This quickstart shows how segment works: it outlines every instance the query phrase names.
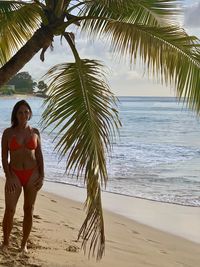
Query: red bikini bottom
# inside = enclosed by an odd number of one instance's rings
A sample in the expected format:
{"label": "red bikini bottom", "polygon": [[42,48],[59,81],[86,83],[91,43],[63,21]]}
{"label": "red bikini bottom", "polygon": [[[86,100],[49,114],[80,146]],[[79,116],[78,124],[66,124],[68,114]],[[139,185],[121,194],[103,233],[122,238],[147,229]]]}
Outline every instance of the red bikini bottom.
{"label": "red bikini bottom", "polygon": [[29,169],[24,169],[20,170],[14,169],[12,166],[12,171],[13,171],[20,181],[22,186],[25,186],[27,183],[29,179],[32,175],[35,168]]}

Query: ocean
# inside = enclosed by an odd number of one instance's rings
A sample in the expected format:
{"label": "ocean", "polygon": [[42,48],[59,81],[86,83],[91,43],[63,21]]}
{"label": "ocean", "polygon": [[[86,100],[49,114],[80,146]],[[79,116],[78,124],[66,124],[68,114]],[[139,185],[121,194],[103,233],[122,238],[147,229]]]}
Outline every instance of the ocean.
{"label": "ocean", "polygon": [[[200,120],[195,113],[187,109],[183,103],[178,103],[174,97],[119,97],[118,108],[122,125],[119,136],[113,145],[112,153],[107,156],[107,164],[109,179],[105,190],[110,192],[157,201],[172,203],[189,206],[200,206]],[[55,144],[53,140],[57,133],[50,134],[50,129],[47,129],[41,133],[43,153],[44,153],[46,180],[59,183],[64,183],[84,187],[81,177],[79,180],[74,176],[65,172],[65,159],[60,160],[54,148]],[[4,128],[10,127],[10,117],[13,106],[20,98],[5,98],[0,98],[0,139]],[[40,120],[43,109],[42,105],[43,99],[30,96],[27,100],[31,106],[33,111],[33,116],[31,120],[31,125],[38,128],[38,124]],[[0,164],[0,174],[3,175],[2,167]]]}

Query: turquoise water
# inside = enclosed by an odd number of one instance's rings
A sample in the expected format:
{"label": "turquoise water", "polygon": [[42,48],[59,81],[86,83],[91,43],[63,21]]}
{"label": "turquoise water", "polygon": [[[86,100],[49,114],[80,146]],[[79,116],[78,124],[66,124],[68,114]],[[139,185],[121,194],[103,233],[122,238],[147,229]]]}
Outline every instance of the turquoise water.
{"label": "turquoise water", "polygon": [[[157,97],[119,97],[119,112],[123,127],[120,129],[120,136],[114,144],[112,154],[107,157],[107,162],[109,179],[106,190],[117,193],[160,201],[195,206],[200,206],[200,121],[193,112],[185,109],[183,105],[176,102],[175,98]],[[83,186],[82,180],[65,174],[65,159],[59,161],[59,157],[54,150],[54,144],[52,141],[57,133],[49,134],[49,130],[45,130],[42,134],[42,143],[45,161],[45,169],[47,180],[62,183],[74,184],[79,186]],[[20,99],[0,98],[0,137],[4,128],[9,127],[10,123],[10,116],[13,105]],[[42,112],[42,99],[31,97],[27,99],[33,110],[33,117],[30,123],[37,128]]]}

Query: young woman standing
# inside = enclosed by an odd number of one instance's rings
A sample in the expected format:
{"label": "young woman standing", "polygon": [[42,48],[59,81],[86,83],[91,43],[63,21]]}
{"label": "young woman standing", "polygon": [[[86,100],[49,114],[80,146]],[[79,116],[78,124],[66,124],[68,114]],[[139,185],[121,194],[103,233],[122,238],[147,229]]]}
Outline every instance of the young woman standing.
{"label": "young woman standing", "polygon": [[28,122],[32,116],[32,111],[29,105],[24,99],[15,104],[11,117],[11,127],[4,130],[2,137],[2,163],[6,178],[5,189],[5,211],[3,221],[3,240],[2,249],[7,251],[9,244],[9,239],[13,224],[13,219],[17,203],[22,190],[23,188],[24,196],[24,207],[23,230],[23,237],[21,243],[21,251],[27,252],[27,242],[32,226],[33,214],[33,210],[38,190],[42,187],[44,176],[44,170],[43,157],[41,147],[41,143],[39,131],[28,124]]}

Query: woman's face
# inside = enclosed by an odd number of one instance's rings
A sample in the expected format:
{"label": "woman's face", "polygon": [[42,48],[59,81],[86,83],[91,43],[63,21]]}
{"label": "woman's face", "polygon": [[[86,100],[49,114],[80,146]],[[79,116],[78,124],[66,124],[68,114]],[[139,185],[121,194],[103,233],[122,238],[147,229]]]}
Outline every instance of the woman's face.
{"label": "woman's face", "polygon": [[21,105],[18,110],[16,115],[18,122],[18,123],[22,125],[27,123],[27,122],[30,118],[30,111],[26,105]]}

